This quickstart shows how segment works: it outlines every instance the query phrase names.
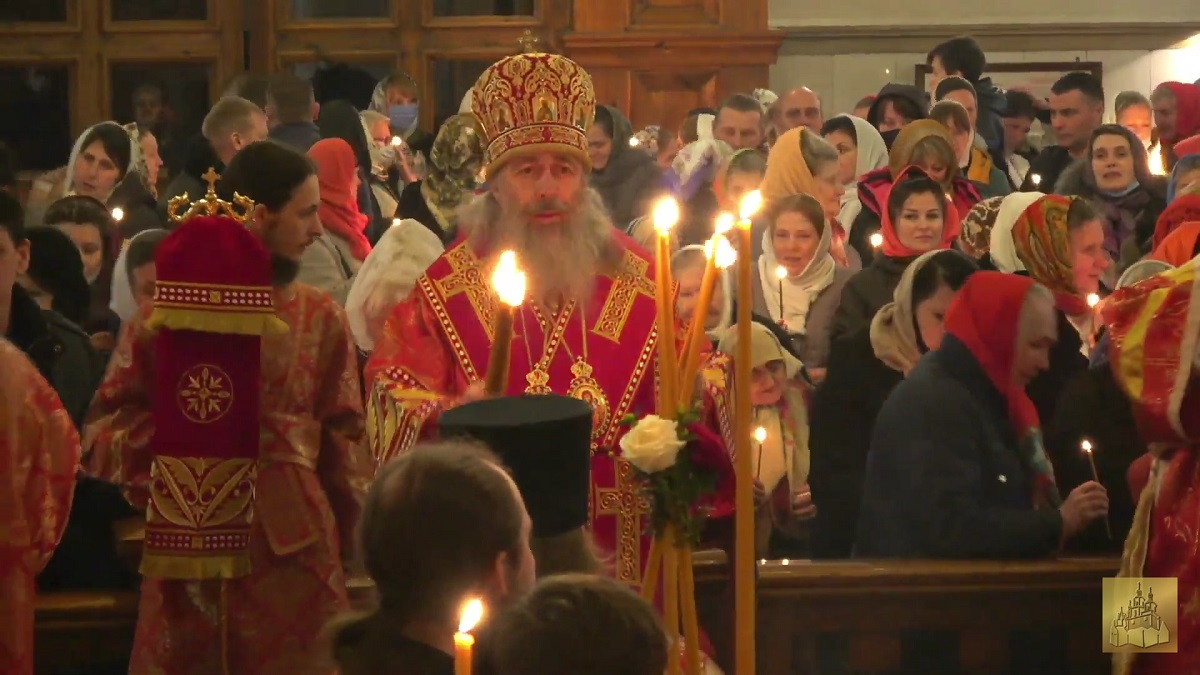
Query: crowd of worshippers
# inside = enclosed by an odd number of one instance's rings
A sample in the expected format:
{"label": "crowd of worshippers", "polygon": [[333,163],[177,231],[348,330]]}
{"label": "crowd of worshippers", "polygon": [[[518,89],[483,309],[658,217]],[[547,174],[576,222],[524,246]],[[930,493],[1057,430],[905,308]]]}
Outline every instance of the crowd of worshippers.
{"label": "crowd of worshippers", "polygon": [[[1002,91],[985,76],[986,58],[974,39],[961,36],[929,51],[930,91],[891,83],[847,113],[827,117],[815,91],[734,93],[716,108],[693,111],[677,130],[655,125],[637,132],[617,108],[598,105],[586,134],[586,184],[602,203],[613,231],[646,248],[656,237],[649,213],[658,200],[671,196],[682,206],[672,245],[678,316],[685,326],[695,315],[713,223],[756,189],[767,205],[753,220],[754,262],[751,278],[754,426],[763,429],[754,460],[760,557],[1008,558],[1050,556],[1061,550],[1118,554],[1133,523],[1135,503],[1125,472],[1148,451],[1127,395],[1114,375],[1101,315],[1111,293],[1189,263],[1200,250],[1200,86],[1171,81],[1116,97],[1115,123],[1108,123],[1102,82],[1085,71],[1062,76],[1044,101],[1025,90]],[[307,369],[342,363],[340,326],[346,326],[354,382],[307,382],[303,394],[363,423],[362,371],[396,306],[447,248],[461,240],[458,217],[499,180],[487,174],[489,140],[466,95],[462,110],[431,133],[420,128],[420,92],[406,74],[378,81],[364,110],[345,100],[317,103],[313,83],[291,75],[265,77],[240,76],[206,115],[199,137],[175,140],[179,171],[165,178],[152,126],[101,121],[78,136],[65,167],[36,178],[24,204],[0,191],[0,333],[33,364],[24,382],[39,374],[54,391],[70,427],[39,436],[50,454],[82,439],[85,468],[93,444],[121,447],[102,425],[135,403],[103,391],[131,373],[119,342],[140,343],[138,315],[151,305],[175,198],[241,194],[255,203],[252,218],[276,264],[276,281],[300,281],[304,290],[280,312],[312,332],[297,340]],[[498,631],[503,673],[564,672],[528,662],[519,645],[532,639],[554,643],[568,661],[576,652],[645,657],[644,673],[661,672],[667,643],[648,604],[595,578],[569,577],[532,588],[528,519],[504,467],[509,457],[452,445],[412,449],[376,473],[359,526],[365,565],[384,598],[378,614],[343,623],[333,644],[345,673],[374,672],[390,650],[446,664],[453,599],[466,587],[519,599]],[[68,518],[43,524],[66,532],[36,566],[38,590],[137,588],[141,580],[117,556],[114,531],[140,515],[108,473],[79,471]],[[715,352],[733,354],[736,284],[724,271],[704,325]],[[606,564],[573,548],[559,571],[596,572]],[[389,624],[415,621],[411,643],[398,644]],[[583,647],[620,639],[631,646],[619,650]],[[1032,148],[1029,131],[1037,124],[1048,143]],[[598,607],[625,616],[624,622],[601,621]],[[4,372],[21,372],[20,358],[9,354]],[[13,407],[38,392],[12,393]]]}

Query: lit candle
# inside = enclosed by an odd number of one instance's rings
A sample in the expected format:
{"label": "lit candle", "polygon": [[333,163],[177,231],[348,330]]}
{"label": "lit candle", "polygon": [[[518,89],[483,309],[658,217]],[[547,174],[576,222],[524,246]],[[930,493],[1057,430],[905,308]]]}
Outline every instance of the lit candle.
{"label": "lit candle", "polygon": [[767,436],[767,432],[764,426],[758,426],[754,432],[754,438],[758,446],[757,461],[755,474],[757,480],[761,474],[761,468],[763,445]]}
{"label": "lit candle", "polygon": [[113,220],[119,222],[123,220],[124,214],[123,209],[119,207],[112,208],[111,215]]}
{"label": "lit candle", "polygon": [[784,281],[788,275],[787,269],[781,265],[776,268],[775,274],[778,280],[778,286],[779,300],[778,304],[779,316],[779,322],[781,326],[784,326],[784,301],[783,297],[784,287]]}
{"label": "lit candle", "polygon": [[1095,293],[1091,293],[1086,296],[1086,301],[1089,307],[1093,308],[1100,303],[1100,296]]}
{"label": "lit candle", "polygon": [[492,276],[492,285],[502,304],[496,314],[493,337],[485,379],[485,391],[490,395],[499,395],[503,393],[507,385],[509,370],[514,313],[524,300],[526,282],[524,273],[518,269],[514,251],[505,251],[501,255]]}
{"label": "lit candle", "polygon": [[733,226],[733,214],[723,213],[717,219],[713,237],[705,245],[706,264],[697,304],[687,338],[680,378],[680,385],[678,403],[680,408],[686,408],[690,406],[700,359],[701,346],[705,337],[705,326],[710,309],[712,298],[720,272],[734,263],[736,256],[725,235]]}
{"label": "lit candle", "polygon": [[1168,174],[1163,164],[1161,142],[1151,149],[1148,156],[1149,168],[1152,175],[1161,176]]}
{"label": "lit candle", "polygon": [[403,143],[402,139],[398,136],[393,136],[391,140],[391,145],[394,147],[399,148]]}
{"label": "lit candle", "polygon": [[869,240],[870,243],[873,248],[878,248],[882,245],[883,241],[883,236],[881,233],[877,232],[870,235]]}
{"label": "lit candle", "polygon": [[[1093,445],[1089,440],[1085,439],[1081,442],[1081,449],[1086,456],[1095,482],[1100,483],[1097,470],[1094,463],[1093,450]],[[1105,519],[1105,529],[1108,537],[1111,541],[1113,537],[1110,524],[1106,516]]]}
{"label": "lit candle", "polygon": [[762,194],[757,189],[744,197],[740,205],[740,220],[737,228],[739,248],[738,252],[737,342],[734,358],[735,380],[735,471],[736,477],[735,580],[735,674],[755,674],[756,604],[754,543],[755,535],[755,521],[753,501],[753,470],[750,452],[752,407],[750,399],[751,381],[751,269],[753,258],[750,218],[762,207]]}
{"label": "lit candle", "polygon": [[1035,173],[1030,175],[1031,183],[1036,187],[1040,185],[1042,179],[1040,174]]}
{"label": "lit candle", "polygon": [[472,599],[465,604],[461,612],[458,632],[454,634],[455,650],[454,664],[455,668],[455,675],[472,675],[472,657],[474,638],[470,633],[482,618],[483,612],[482,602],[478,599]]}
{"label": "lit candle", "polygon": [[639,141],[636,137],[632,137],[629,139],[629,143],[630,147],[634,147],[634,148],[638,147],[639,143]]}
{"label": "lit candle", "polygon": [[393,218],[391,224],[392,227],[396,227],[400,225],[402,221],[401,220],[400,218]]}
{"label": "lit candle", "polygon": [[659,201],[653,209],[652,221],[656,234],[656,263],[658,312],[657,316],[658,332],[659,384],[659,416],[668,419],[675,419],[677,415],[677,390],[679,378],[676,347],[673,279],[670,270],[671,244],[671,230],[679,220],[680,214],[679,204],[675,199],[668,197]]}

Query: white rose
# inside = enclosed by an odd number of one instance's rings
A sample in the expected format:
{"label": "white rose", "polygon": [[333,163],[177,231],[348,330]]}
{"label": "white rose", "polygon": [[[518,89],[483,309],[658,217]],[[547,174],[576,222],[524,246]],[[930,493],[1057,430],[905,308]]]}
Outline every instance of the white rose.
{"label": "white rose", "polygon": [[656,415],[649,415],[639,420],[628,433],[623,436],[619,444],[623,452],[622,457],[644,473],[655,473],[669,468],[675,464],[678,453],[684,447],[684,441],[679,438],[676,422]]}

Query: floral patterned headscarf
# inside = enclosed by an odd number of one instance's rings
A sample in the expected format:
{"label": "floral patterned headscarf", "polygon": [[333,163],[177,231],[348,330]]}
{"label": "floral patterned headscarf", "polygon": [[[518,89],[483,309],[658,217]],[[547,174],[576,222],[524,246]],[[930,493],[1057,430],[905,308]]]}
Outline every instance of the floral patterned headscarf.
{"label": "floral patterned headscarf", "polygon": [[1053,291],[1058,309],[1073,317],[1088,311],[1086,301],[1076,288],[1069,236],[1068,213],[1072,204],[1080,198],[1052,194],[1040,198],[1024,210],[1013,226],[1013,241],[1017,256],[1023,264],[1031,277]]}
{"label": "floral patterned headscarf", "polygon": [[471,113],[460,113],[446,120],[437,134],[431,150],[429,175],[422,181],[421,193],[427,205],[445,233],[453,233],[457,227],[456,209],[473,194],[480,181],[480,175],[483,169],[484,140],[476,118]]}

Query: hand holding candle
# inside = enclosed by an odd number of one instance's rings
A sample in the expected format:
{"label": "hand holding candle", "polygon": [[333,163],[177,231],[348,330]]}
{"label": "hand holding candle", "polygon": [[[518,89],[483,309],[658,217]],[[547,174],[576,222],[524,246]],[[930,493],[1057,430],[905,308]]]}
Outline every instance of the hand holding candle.
{"label": "hand holding candle", "polygon": [[[1100,482],[1097,470],[1094,462],[1093,451],[1093,445],[1089,440],[1085,439],[1081,443],[1081,449],[1087,458],[1094,481],[1099,484]],[[1108,537],[1111,541],[1113,537],[1111,526],[1106,515],[1105,520],[1105,529]]]}
{"label": "hand holding candle", "polygon": [[467,602],[462,609],[458,631],[454,636],[455,646],[455,675],[472,675],[472,666],[474,638],[470,633],[476,626],[483,616],[483,606],[481,600],[476,598]]}
{"label": "hand holding candle", "polygon": [[679,379],[676,345],[673,281],[670,269],[671,247],[671,231],[680,218],[679,204],[675,199],[668,197],[659,201],[653,209],[652,220],[656,235],[656,281],[659,376],[659,416],[674,420],[678,412],[677,404],[678,400],[677,391]]}
{"label": "hand holding candle", "polygon": [[493,337],[485,379],[484,389],[486,393],[493,396],[502,394],[507,384],[510,360],[513,322],[515,309],[521,305],[524,299],[526,282],[524,273],[517,267],[516,257],[514,251],[505,251],[501,255],[492,276],[493,287],[502,302],[496,314]]}
{"label": "hand holding candle", "polygon": [[761,475],[761,469],[763,446],[767,437],[767,432],[764,426],[758,426],[754,432],[754,439],[757,444],[757,462],[755,470],[755,476],[757,480]]}

